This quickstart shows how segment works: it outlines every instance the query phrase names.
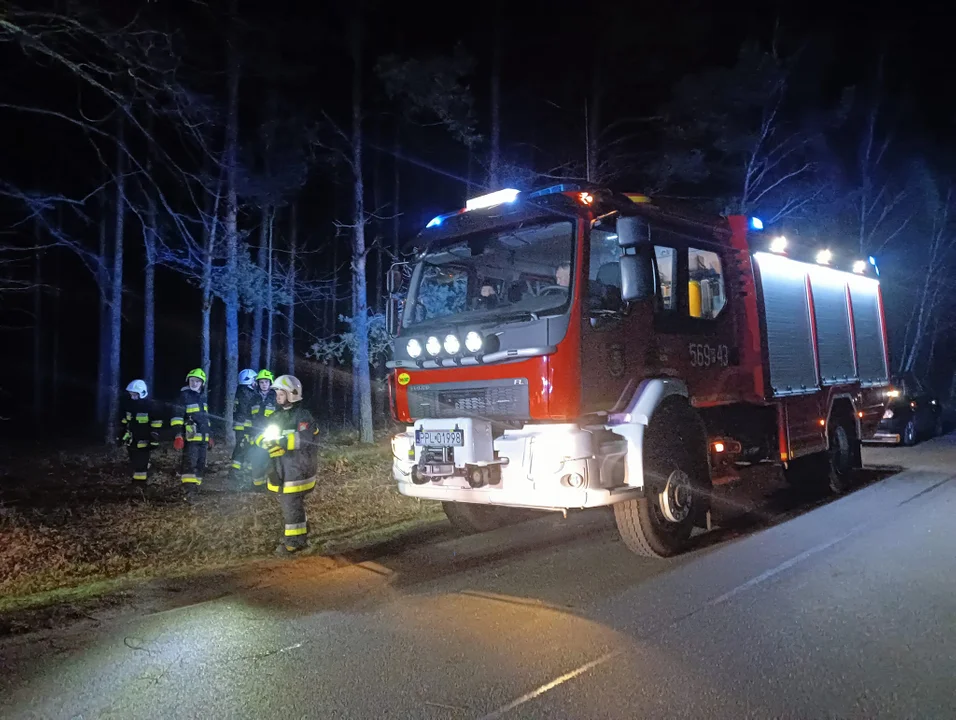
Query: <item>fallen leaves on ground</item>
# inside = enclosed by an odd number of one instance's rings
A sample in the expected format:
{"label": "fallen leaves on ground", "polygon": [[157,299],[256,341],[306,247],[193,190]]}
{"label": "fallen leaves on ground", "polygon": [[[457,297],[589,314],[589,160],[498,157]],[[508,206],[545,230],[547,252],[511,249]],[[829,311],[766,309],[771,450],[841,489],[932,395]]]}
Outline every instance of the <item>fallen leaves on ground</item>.
{"label": "fallen leaves on ground", "polygon": [[[123,451],[62,454],[13,463],[0,478],[0,597],[14,597],[118,577],[146,577],[181,574],[271,554],[281,536],[282,520],[276,496],[271,493],[228,493],[223,490],[230,460],[223,447],[212,450],[199,503],[185,504],[176,469],[179,454],[167,449],[155,453],[148,487],[131,485]],[[436,519],[440,511],[438,505],[404,497],[398,493],[391,478],[391,456],[388,442],[371,446],[327,444],[322,451],[317,489],[306,498],[312,546],[392,526]]]}

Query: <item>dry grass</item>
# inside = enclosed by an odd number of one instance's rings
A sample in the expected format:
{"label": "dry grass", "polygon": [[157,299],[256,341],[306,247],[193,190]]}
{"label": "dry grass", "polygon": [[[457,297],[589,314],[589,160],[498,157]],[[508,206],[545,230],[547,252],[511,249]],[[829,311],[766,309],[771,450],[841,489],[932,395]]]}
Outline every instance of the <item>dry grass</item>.
{"label": "dry grass", "polygon": [[[12,465],[0,479],[0,604],[26,595],[123,577],[150,577],[186,574],[270,554],[279,540],[283,520],[274,494],[229,494],[221,491],[230,459],[218,447],[212,454],[201,501],[193,506],[182,502],[174,465],[176,456],[167,450],[154,459],[154,473],[147,490],[128,484],[124,454],[76,454]],[[387,443],[366,447],[348,444],[348,437],[323,448],[318,487],[307,499],[313,549],[321,550],[330,541],[340,546],[360,537],[387,536],[389,528],[403,529],[438,518],[440,510],[436,503],[424,503],[398,495],[390,476],[390,450]]]}

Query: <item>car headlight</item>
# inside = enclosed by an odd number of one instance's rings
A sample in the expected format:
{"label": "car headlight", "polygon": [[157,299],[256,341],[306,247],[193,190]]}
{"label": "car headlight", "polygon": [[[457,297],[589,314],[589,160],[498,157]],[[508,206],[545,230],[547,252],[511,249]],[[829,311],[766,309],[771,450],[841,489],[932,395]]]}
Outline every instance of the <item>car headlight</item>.
{"label": "car headlight", "polygon": [[883,419],[886,420],[892,419],[894,417],[894,413],[892,409],[886,409],[883,415]]}
{"label": "car headlight", "polygon": [[444,348],[447,353],[451,355],[457,354],[460,350],[461,346],[459,339],[454,334],[450,334],[445,337],[444,344]]}
{"label": "car headlight", "polygon": [[425,348],[428,353],[433,356],[437,356],[441,350],[441,344],[438,339],[438,338],[434,336],[430,336],[426,342]]}
{"label": "car headlight", "polygon": [[422,345],[418,340],[413,338],[409,340],[406,346],[406,352],[412,359],[416,359],[421,356],[422,352]]}
{"label": "car headlight", "polygon": [[476,353],[481,350],[483,343],[483,339],[479,333],[475,331],[469,331],[465,338],[465,347],[469,352]]}

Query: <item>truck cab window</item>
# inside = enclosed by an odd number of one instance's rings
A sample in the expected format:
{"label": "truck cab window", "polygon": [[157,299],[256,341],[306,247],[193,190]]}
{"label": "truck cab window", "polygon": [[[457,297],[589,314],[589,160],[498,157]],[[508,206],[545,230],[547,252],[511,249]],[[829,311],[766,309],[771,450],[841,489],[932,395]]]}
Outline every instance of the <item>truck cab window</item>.
{"label": "truck cab window", "polygon": [[674,281],[676,273],[676,267],[677,253],[676,249],[669,247],[655,246],[655,251],[658,279],[658,289],[661,310],[670,311],[676,308],[677,297],[674,291]]}
{"label": "truck cab window", "polygon": [[688,312],[691,317],[703,319],[715,319],[726,305],[725,284],[720,257],[715,252],[693,248],[688,248]]}
{"label": "truck cab window", "polygon": [[622,308],[620,266],[619,259],[621,252],[613,228],[602,229],[594,228],[591,233],[587,297],[588,310],[618,310]]}

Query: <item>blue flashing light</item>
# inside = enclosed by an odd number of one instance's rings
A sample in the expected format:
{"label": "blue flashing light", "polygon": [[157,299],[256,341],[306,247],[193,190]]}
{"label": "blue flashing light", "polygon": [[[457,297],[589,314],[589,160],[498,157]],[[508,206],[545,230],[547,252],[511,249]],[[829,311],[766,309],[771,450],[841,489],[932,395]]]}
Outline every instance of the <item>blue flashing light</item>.
{"label": "blue flashing light", "polygon": [[752,217],[750,222],[752,229],[757,230],[764,230],[764,223],[760,218],[756,217]]}
{"label": "blue flashing light", "polygon": [[868,259],[870,264],[871,265],[875,267],[876,265],[876,261],[874,257],[870,255]]}
{"label": "blue flashing light", "polygon": [[560,184],[538,190],[533,192],[528,195],[529,198],[539,197],[559,193],[576,191],[580,190],[580,186],[572,184]]}
{"label": "blue flashing light", "polygon": [[436,227],[442,224],[444,218],[440,215],[430,220],[427,224],[425,229]]}

